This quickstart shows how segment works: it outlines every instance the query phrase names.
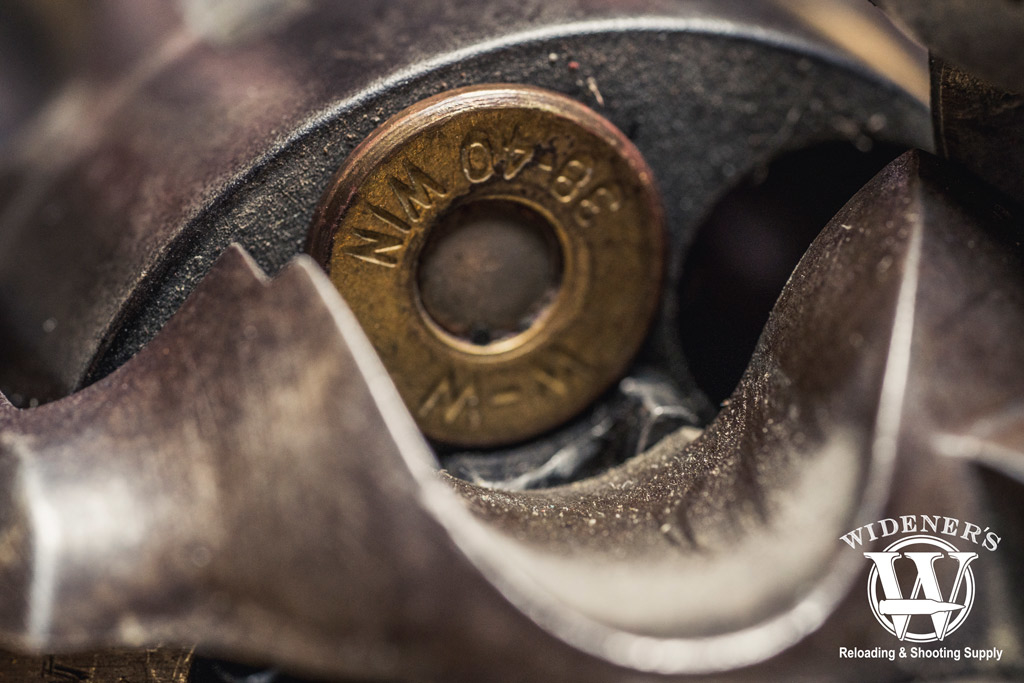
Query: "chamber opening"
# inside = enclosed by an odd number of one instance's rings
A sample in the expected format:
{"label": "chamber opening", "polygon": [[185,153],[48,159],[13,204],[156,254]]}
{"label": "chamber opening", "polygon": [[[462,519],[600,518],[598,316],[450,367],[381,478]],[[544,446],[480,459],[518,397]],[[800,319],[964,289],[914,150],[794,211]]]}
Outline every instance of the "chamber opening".
{"label": "chamber opening", "polygon": [[865,152],[850,143],[833,141],[783,155],[761,170],[745,178],[719,201],[702,224],[686,260],[681,280],[679,326],[682,348],[696,382],[716,405],[728,397],[736,386],[749,361],[773,305],[807,247],[844,204],[863,185],[906,149],[891,145],[877,145]]}

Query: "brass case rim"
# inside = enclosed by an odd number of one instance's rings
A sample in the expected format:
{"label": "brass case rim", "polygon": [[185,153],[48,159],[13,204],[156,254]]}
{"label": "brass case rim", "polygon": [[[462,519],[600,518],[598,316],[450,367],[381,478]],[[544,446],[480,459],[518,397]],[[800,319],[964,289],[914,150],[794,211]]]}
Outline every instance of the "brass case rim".
{"label": "brass case rim", "polygon": [[[460,446],[487,447],[530,438],[552,428],[579,413],[626,371],[656,313],[663,275],[666,238],[661,204],[651,171],[637,149],[614,125],[586,106],[566,96],[529,85],[493,84],[467,87],[434,95],[394,115],[359,144],[333,177],[316,212],[306,249],[327,271],[360,320],[425,434],[436,440]],[[365,198],[366,185],[405,154],[420,155],[430,139],[466,120],[491,116],[540,120],[557,132],[558,144],[594,149],[594,166],[601,165],[610,185],[620,186],[621,204],[627,206],[632,219],[614,223],[621,231],[590,225],[590,235],[574,219],[585,191],[564,204],[542,194],[539,184],[521,183],[518,177],[481,181],[461,193],[448,189],[433,220],[420,225],[409,221],[401,250],[402,267],[394,269],[392,292],[407,302],[387,315],[406,315],[405,306],[415,310],[415,320],[406,319],[407,329],[386,339],[380,318],[362,311],[363,303],[348,295],[339,266],[339,238],[345,222]],[[416,273],[419,254],[436,219],[456,203],[496,198],[521,203],[548,219],[562,249],[563,270],[559,292],[544,312],[524,331],[481,347],[454,337],[431,320],[418,295]],[[593,376],[562,392],[573,396],[545,397],[548,409],[532,408],[533,417],[521,419],[509,409],[482,429],[483,417],[462,429],[451,427],[458,417],[441,426],[425,419],[424,394],[412,395],[410,375],[430,371],[424,365],[395,359],[395,346],[434,345],[429,356],[454,368],[444,377],[431,379],[453,402],[463,395],[457,384],[465,373],[496,371],[553,347],[576,333],[573,328],[584,319],[583,336],[602,325],[596,318],[607,302],[594,299],[593,292],[603,289],[607,299],[617,298],[609,321],[629,320],[629,328],[595,335],[595,343],[622,348],[600,350],[596,364],[582,358],[577,370]],[[615,272],[618,260],[625,275],[621,295],[607,284],[594,284],[607,272]],[[553,377],[539,380],[557,395],[562,379]],[[573,356],[589,340],[573,339],[565,358]],[[467,410],[480,410],[472,401],[487,402],[475,394],[466,400]],[[584,190],[596,192],[600,188],[595,180]],[[346,264],[345,269],[361,268],[363,264]],[[445,377],[452,377],[450,387],[444,388]],[[428,331],[430,342],[416,328]],[[542,149],[538,141],[530,155]]]}

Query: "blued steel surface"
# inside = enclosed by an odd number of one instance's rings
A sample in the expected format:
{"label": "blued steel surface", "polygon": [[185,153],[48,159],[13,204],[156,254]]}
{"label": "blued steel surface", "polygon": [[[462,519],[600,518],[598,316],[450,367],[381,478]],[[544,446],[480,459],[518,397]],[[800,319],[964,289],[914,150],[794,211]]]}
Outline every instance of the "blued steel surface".
{"label": "blued steel surface", "polygon": [[932,104],[937,152],[963,166],[1020,205],[1024,205],[1024,165],[1019,152],[1024,144],[1024,55],[1020,48],[1024,32],[1024,4],[1010,0],[952,0],[936,3],[919,0],[873,0],[927,46],[931,53]]}
{"label": "blued steel surface", "polygon": [[932,58],[932,75],[936,141],[938,153],[958,163],[1005,194],[1006,198],[1024,206],[1024,163],[1019,152],[1024,144],[1024,94],[1008,91],[961,69],[939,58]]}
{"label": "blued steel surface", "polygon": [[937,2],[926,0],[871,0],[882,8],[938,56],[962,69],[1011,92],[1024,90],[1024,56],[1020,51],[1021,37],[1024,33],[1024,6],[1014,0],[944,0]]}

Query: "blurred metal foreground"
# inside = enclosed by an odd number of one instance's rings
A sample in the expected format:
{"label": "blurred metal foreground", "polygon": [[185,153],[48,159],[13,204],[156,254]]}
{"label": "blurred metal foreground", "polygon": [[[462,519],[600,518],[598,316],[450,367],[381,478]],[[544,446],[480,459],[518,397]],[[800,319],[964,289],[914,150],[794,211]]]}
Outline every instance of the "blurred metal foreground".
{"label": "blurred metal foreground", "polygon": [[[711,680],[903,680],[907,675],[1010,674],[1022,671],[1022,596],[1012,588],[1021,554],[1020,501],[1024,348],[1012,341],[1024,334],[1024,272],[1015,235],[978,189],[929,156],[911,152],[858,193],[811,247],[779,300],[742,384],[704,436],[685,446],[669,441],[615,470],[572,486],[513,495],[444,479],[361,331],[327,279],[303,256],[268,283],[237,247],[229,250],[158,337],[119,371],[70,397],[30,411],[4,407],[0,420],[4,500],[0,580],[11,598],[0,604],[0,635],[18,648],[44,650],[196,640],[209,650],[318,675],[403,679],[619,681],[713,673]],[[1000,549],[977,566],[978,602],[958,642],[995,644],[1006,652],[1001,661],[872,660],[837,664],[837,648],[892,645],[863,602],[867,563],[838,540],[847,530],[882,517],[925,512],[987,523],[1001,535]]]}

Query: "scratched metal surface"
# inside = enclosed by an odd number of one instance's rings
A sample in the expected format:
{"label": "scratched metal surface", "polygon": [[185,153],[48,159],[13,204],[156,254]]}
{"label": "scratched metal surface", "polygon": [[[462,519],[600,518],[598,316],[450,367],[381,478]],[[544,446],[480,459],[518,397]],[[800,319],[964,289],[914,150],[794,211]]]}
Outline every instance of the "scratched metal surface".
{"label": "scratched metal surface", "polygon": [[[911,94],[854,57],[807,18],[772,3],[579,0],[571,3],[467,2],[262,3],[271,14],[203,10],[204,2],[109,2],[95,3],[96,20],[78,62],[79,67],[0,162],[0,344],[0,387],[22,404],[53,399],[105,375],[151,339],[231,241],[238,241],[272,274],[302,248],[314,206],[335,169],[357,143],[387,116],[426,96],[456,86],[498,81],[531,83],[569,94],[596,108],[630,136],[651,163],[660,182],[675,246],[674,273],[700,218],[728,186],[780,151],[827,139],[886,141],[929,148],[931,133],[924,96]],[[892,62],[914,65],[923,80],[924,55],[897,42]],[[667,323],[653,345],[661,356],[678,355]],[[674,301],[666,297],[663,321],[672,317]]]}
{"label": "scratched metal surface", "polygon": [[1013,92],[1020,92],[1024,87],[1024,59],[1019,48],[1024,26],[1024,7],[1013,0],[946,0],[939,4],[927,0],[872,0],[938,56],[979,77],[992,84]]}
{"label": "scratched metal surface", "polygon": [[[813,244],[779,300],[743,382],[701,438],[681,435],[603,475],[565,487],[518,493],[482,489],[438,475],[430,453],[359,328],[322,272],[301,260],[267,283],[237,249],[230,250],[154,342],[115,373],[68,398],[29,411],[0,406],[4,554],[0,555],[0,582],[23,599],[0,602],[0,639],[28,651],[197,640],[205,650],[306,675],[424,680],[562,680],[566,681],[773,680],[892,681],[954,675],[1019,676],[1024,670],[1021,597],[1009,589],[1020,567],[1021,430],[1022,347],[1001,340],[1024,335],[1024,267],[1012,223],[964,176],[935,159],[916,152],[902,157],[856,196]],[[967,519],[991,519],[1008,551],[989,555],[977,575],[987,588],[963,634],[1001,644],[1000,662],[862,661],[835,665],[838,645],[868,648],[890,642],[862,602],[867,563],[838,540],[845,531],[881,517],[924,511]],[[738,565],[749,581],[731,579]]]}
{"label": "scratched metal surface", "polygon": [[31,656],[0,653],[0,681],[12,683],[189,683],[193,656],[191,649],[154,648],[145,650],[133,649],[117,649],[58,656]]}

